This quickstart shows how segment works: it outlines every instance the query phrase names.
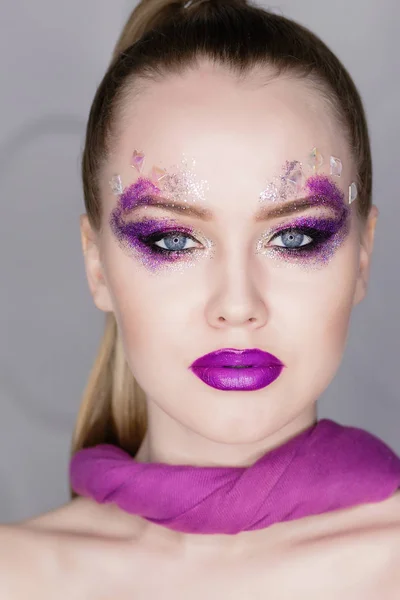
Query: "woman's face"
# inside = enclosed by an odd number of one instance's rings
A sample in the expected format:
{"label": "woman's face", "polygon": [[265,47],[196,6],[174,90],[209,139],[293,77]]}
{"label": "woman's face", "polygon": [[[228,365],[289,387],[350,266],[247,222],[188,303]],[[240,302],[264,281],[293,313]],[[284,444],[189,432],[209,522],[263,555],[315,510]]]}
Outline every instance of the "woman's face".
{"label": "woman's face", "polygon": [[[103,229],[85,254],[89,283],[97,308],[115,313],[130,370],[148,396],[150,460],[187,460],[193,464],[236,464],[250,460],[315,422],[315,403],[335,375],[344,349],[352,307],[364,297],[376,218],[375,207],[364,230],[356,217],[357,199],[349,205],[349,186],[356,178],[354,163],[343,135],[321,96],[301,81],[280,78],[262,86],[258,77],[239,83],[226,70],[203,63],[198,69],[144,87],[126,103],[118,122],[117,142],[102,175]],[[278,378],[265,387],[249,390],[225,390],[210,386],[189,369],[195,359],[221,348],[258,349],[271,353],[285,365]],[[116,174],[121,178],[123,194],[118,196],[109,183]],[[83,240],[91,237],[86,218],[82,219]],[[295,200],[305,200],[307,205],[284,211]],[[150,204],[152,200],[176,206],[174,210]],[[191,213],[190,208],[207,211],[205,215]],[[330,156],[341,159],[335,162],[331,175]],[[187,207],[178,212],[178,202]],[[314,165],[310,152],[315,148]]]}

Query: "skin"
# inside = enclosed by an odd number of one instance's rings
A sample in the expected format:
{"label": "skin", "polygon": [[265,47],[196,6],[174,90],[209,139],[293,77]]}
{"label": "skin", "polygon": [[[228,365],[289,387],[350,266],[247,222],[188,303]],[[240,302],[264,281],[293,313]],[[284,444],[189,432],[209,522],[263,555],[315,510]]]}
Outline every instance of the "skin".
{"label": "skin", "polygon": [[[102,233],[92,232],[86,215],[81,215],[81,233],[87,277],[94,303],[100,310],[115,313],[128,364],[147,396],[149,421],[147,434],[135,459],[142,462],[183,463],[204,466],[246,466],[310,426],[317,420],[316,402],[336,374],[343,355],[352,310],[366,295],[378,210],[374,205],[365,224],[361,224],[355,212],[356,200],[350,207],[348,232],[328,262],[319,267],[253,251],[267,230],[293,222],[293,215],[255,224],[253,216],[261,207],[259,196],[266,183],[278,175],[287,160],[304,160],[315,145],[325,157],[341,157],[343,174],[334,180],[347,201],[349,184],[356,179],[354,162],[345,139],[322,97],[301,81],[279,78],[262,87],[256,74],[239,83],[223,68],[202,61],[196,70],[155,83],[147,83],[135,100],[127,104],[117,123],[118,133],[114,149],[101,176],[101,192],[104,211]],[[191,266],[182,260],[178,269],[167,264],[154,272],[121,246],[109,223],[118,202],[108,183],[114,173],[119,173],[126,187],[136,182],[140,176],[129,164],[134,148],[145,151],[147,169],[154,165],[166,168],[179,164],[183,156],[196,159],[195,174],[210,185],[200,205],[213,210],[214,220],[204,222],[187,215],[173,215],[155,207],[142,207],[128,218],[170,220],[201,233],[200,249]],[[277,356],[286,366],[280,377],[270,386],[253,392],[226,392],[208,387],[188,369],[194,359],[219,348],[242,348],[260,348]],[[141,535],[180,547],[193,554],[221,555],[237,551],[260,535],[256,531],[246,536],[203,536],[182,534],[141,521]],[[313,203],[301,217],[333,217],[330,209]],[[129,529],[137,530],[138,518],[113,510]],[[213,259],[201,242],[210,239],[213,244]],[[188,203],[199,205],[200,201],[189,197]]]}

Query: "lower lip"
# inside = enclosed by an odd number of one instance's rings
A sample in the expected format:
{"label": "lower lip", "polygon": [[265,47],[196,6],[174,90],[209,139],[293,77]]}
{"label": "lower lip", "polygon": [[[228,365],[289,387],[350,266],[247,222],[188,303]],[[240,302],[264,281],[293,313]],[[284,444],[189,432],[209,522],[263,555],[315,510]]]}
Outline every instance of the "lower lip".
{"label": "lower lip", "polygon": [[267,367],[234,368],[230,367],[192,367],[192,372],[206,384],[216,389],[222,390],[233,391],[237,390],[244,391],[254,391],[268,386],[279,377],[284,365],[272,365]]}

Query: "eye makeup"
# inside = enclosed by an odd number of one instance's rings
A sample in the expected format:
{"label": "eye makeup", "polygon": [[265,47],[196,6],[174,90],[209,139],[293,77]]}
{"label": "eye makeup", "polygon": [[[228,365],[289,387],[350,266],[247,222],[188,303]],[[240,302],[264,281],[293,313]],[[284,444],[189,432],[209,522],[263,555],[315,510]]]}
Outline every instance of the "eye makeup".
{"label": "eye makeup", "polygon": [[328,206],[340,214],[344,211],[346,215],[350,212],[349,206],[345,204],[344,198],[344,194],[340,188],[327,175],[315,175],[308,178],[305,185],[310,197],[310,206],[323,207]]}
{"label": "eye makeup", "polygon": [[[210,211],[203,208],[174,203],[175,193],[179,193],[179,186],[170,181],[170,187],[164,185],[167,175],[165,171],[160,181],[156,183],[153,179],[142,176],[123,191],[120,177],[114,180],[114,187],[120,191],[118,206],[111,212],[110,227],[125,252],[131,253],[152,272],[159,272],[163,267],[172,268],[193,265],[202,257],[213,255],[210,251],[215,245],[197,230],[172,219],[142,218],[136,221],[127,221],[127,216],[137,207],[149,208],[154,203],[163,205],[167,189],[172,196],[171,203],[163,207],[182,213],[181,209],[200,218],[210,220]],[[277,218],[309,208],[329,209],[333,216],[327,216],[326,209],[323,216],[306,216],[292,220],[277,227],[271,227],[264,232],[256,247],[256,254],[260,253],[289,265],[299,265],[305,268],[323,266],[334,256],[336,249],[340,247],[350,230],[350,208],[344,199],[344,193],[328,175],[316,174],[305,180],[298,161],[286,162],[286,173],[292,184],[301,185],[302,189],[307,190],[307,196],[300,201],[281,203],[255,219],[260,220]],[[337,163],[333,166],[338,169]]]}
{"label": "eye makeup", "polygon": [[[264,233],[257,246],[257,252],[268,256],[274,259],[283,260],[285,264],[299,265],[305,268],[324,266],[331,259],[346,237],[349,230],[349,220],[344,212],[340,218],[300,217],[289,223],[281,226],[277,229],[271,229]],[[281,243],[276,243],[280,237]]]}
{"label": "eye makeup", "polygon": [[[257,246],[257,252],[279,260],[283,260],[285,264],[299,265],[305,268],[318,268],[328,263],[345,240],[350,230],[350,217],[351,213],[349,205],[345,204],[343,191],[326,175],[315,175],[307,179],[306,188],[310,195],[310,207],[322,208],[327,207],[333,210],[334,217],[305,216],[297,218],[288,224],[282,225],[277,228],[272,228],[264,233]],[[272,244],[281,237],[281,244]]]}
{"label": "eye makeup", "polygon": [[[132,209],[141,206],[145,209],[149,207],[149,199],[160,195],[161,190],[154,182],[147,178],[141,176],[136,182],[124,190],[120,197],[118,205],[112,211],[109,222],[111,230],[118,241],[121,248],[128,254],[132,253],[150,272],[157,272],[164,266],[172,267],[193,266],[193,259],[195,254],[204,256],[205,250],[212,250],[213,244],[202,236],[200,232],[193,228],[181,224],[171,219],[155,219],[143,218],[137,221],[129,221],[125,219]],[[203,240],[204,246],[199,240]]]}
{"label": "eye makeup", "polygon": [[[256,252],[284,262],[299,265],[306,268],[322,266],[330,260],[345,238],[349,228],[348,220],[344,212],[340,218],[302,217],[268,230],[263,234],[257,245]],[[194,264],[194,260],[203,257],[212,246],[211,242],[201,243],[202,235],[192,228],[183,226],[175,221],[160,219],[147,219],[136,222],[118,224],[114,219],[115,231],[119,237],[122,246],[128,253],[133,252],[137,259],[152,272],[156,272],[163,267],[184,264]]]}
{"label": "eye makeup", "polygon": [[[308,156],[305,164],[299,160],[286,161],[279,176],[275,176],[267,182],[265,189],[260,193],[259,198],[261,202],[282,202],[286,201],[291,197],[298,195],[302,190],[308,179],[308,176],[323,175],[322,168],[325,168],[325,160],[318,148],[314,147]],[[330,156],[329,159],[330,177],[341,178],[343,167],[342,161],[338,157]],[[357,184],[353,181],[348,188],[348,198],[345,203],[351,204],[358,196]]]}
{"label": "eye makeup", "polygon": [[197,253],[197,258],[211,248],[211,244],[206,239],[204,245],[199,239],[205,239],[197,230],[183,225],[173,220],[161,219],[143,219],[139,221],[124,223],[116,210],[110,223],[113,232],[118,239],[122,248],[128,253],[133,252],[136,258],[151,271],[156,272],[164,265],[172,266],[182,262],[188,265],[193,263],[193,258]]}
{"label": "eye makeup", "polygon": [[196,263],[192,260],[201,256],[209,255],[213,247],[212,242],[207,239],[197,230],[171,219],[143,218],[137,221],[126,221],[124,215],[135,205],[146,207],[146,195],[136,198],[137,202],[133,203],[136,192],[145,191],[147,195],[150,189],[153,193],[158,189],[150,182],[143,180],[131,186],[121,198],[120,205],[113,210],[110,217],[110,227],[120,246],[128,254],[133,254],[151,273],[158,273],[163,266],[174,267],[180,269],[184,266],[192,266]]}
{"label": "eye makeup", "polygon": [[119,207],[122,213],[127,213],[135,207],[138,206],[147,206],[147,197],[154,195],[159,195],[161,190],[156,184],[149,179],[141,176],[137,181],[123,191],[119,200]]}
{"label": "eye makeup", "polygon": [[[201,201],[205,201],[205,192],[209,187],[207,180],[199,180],[194,172],[194,168],[196,161],[192,158],[191,165],[184,154],[181,163],[182,166],[175,165],[170,169],[167,170],[156,165],[151,168],[149,175],[149,179],[163,190],[164,196],[180,197],[189,198],[194,202],[197,198]],[[146,160],[145,152],[134,150],[130,165],[141,175],[143,171]],[[110,183],[113,189],[118,189],[113,180]]]}

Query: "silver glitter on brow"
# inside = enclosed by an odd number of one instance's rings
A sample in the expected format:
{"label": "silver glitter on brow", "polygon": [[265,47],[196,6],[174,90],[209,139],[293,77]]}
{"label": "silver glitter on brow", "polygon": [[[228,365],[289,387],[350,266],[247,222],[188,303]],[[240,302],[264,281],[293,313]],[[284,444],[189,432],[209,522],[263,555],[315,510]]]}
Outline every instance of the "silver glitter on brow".
{"label": "silver glitter on brow", "polygon": [[184,168],[179,167],[175,170],[172,170],[165,175],[158,184],[160,188],[166,196],[179,197],[184,199],[189,197],[194,203],[197,199],[204,202],[206,198],[206,191],[209,191],[209,185],[207,180],[198,180],[194,170],[196,162],[193,158],[189,167],[188,158],[183,158],[181,162]]}
{"label": "silver glitter on brow", "polygon": [[[266,185],[266,186],[259,196],[261,202],[269,201],[270,202],[285,201],[301,192],[307,180],[307,174],[301,161],[294,160],[286,162],[282,169],[282,175],[273,177]],[[307,165],[308,175],[315,175],[321,172],[321,168],[325,165],[324,157],[317,147],[314,147],[308,155],[307,160]],[[330,175],[334,177],[341,177],[343,167],[341,159],[330,155],[329,159]],[[358,196],[357,184],[353,182],[349,185],[348,192],[348,203],[351,204]]]}

